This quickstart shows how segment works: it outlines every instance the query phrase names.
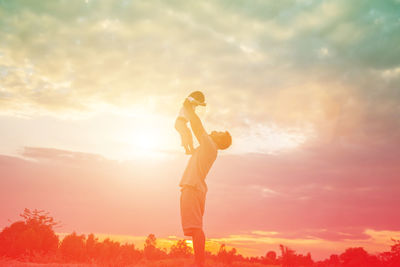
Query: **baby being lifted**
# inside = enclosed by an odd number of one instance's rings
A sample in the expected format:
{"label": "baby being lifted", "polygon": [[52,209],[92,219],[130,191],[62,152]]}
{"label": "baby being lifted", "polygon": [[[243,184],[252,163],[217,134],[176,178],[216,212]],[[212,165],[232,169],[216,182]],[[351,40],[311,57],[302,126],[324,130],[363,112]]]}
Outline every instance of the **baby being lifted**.
{"label": "baby being lifted", "polygon": [[[194,150],[193,145],[193,139],[191,131],[188,127],[187,124],[189,120],[184,107],[182,106],[179,113],[175,123],[175,129],[177,130],[181,137],[181,143],[185,150],[186,154],[192,154]],[[190,94],[187,98],[192,105],[194,109],[198,106],[206,106],[204,94],[203,93],[199,91],[195,91]]]}

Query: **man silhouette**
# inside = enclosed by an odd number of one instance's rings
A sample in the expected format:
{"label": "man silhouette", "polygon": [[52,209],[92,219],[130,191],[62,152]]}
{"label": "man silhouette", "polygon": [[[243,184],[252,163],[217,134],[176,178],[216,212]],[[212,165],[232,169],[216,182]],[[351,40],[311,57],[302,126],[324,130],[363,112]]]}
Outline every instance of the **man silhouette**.
{"label": "man silhouette", "polygon": [[203,218],[207,188],[205,179],[218,154],[218,150],[228,148],[231,144],[231,135],[227,132],[220,132],[214,131],[208,135],[189,101],[186,99],[183,105],[186,110],[187,114],[192,130],[200,145],[195,150],[188,163],[180,182],[181,192],[180,205],[182,226],[184,235],[192,237],[196,266],[203,267],[205,259],[205,235],[203,231]]}

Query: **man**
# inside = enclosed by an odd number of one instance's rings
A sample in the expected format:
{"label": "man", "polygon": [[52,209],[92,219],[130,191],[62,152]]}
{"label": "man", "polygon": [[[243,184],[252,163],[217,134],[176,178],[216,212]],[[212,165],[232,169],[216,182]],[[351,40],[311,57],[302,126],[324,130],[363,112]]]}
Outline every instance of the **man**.
{"label": "man", "polygon": [[207,190],[205,179],[209,171],[217,156],[218,149],[227,149],[231,144],[231,137],[229,132],[220,132],[214,131],[208,135],[189,101],[185,99],[184,105],[193,132],[199,143],[199,147],[196,148],[187,165],[180,183],[181,191],[180,207],[181,209],[181,219],[184,235],[192,237],[196,266],[203,267],[205,259],[205,237],[202,224]]}

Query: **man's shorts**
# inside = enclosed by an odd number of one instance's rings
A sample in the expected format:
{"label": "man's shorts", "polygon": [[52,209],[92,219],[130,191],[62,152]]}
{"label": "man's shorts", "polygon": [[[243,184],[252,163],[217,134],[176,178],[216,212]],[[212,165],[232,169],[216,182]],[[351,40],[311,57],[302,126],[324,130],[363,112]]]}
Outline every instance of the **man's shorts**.
{"label": "man's shorts", "polygon": [[202,229],[203,216],[204,212],[205,205],[206,193],[201,191],[196,188],[192,186],[183,186],[181,190],[180,206],[181,214],[181,221],[184,235],[191,235],[191,229],[195,228]]}

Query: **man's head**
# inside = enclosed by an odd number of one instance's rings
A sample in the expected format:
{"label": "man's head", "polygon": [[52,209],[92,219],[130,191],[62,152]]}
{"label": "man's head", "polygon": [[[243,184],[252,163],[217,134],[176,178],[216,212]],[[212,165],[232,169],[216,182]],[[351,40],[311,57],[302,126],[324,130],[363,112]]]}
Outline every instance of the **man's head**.
{"label": "man's head", "polygon": [[228,148],[231,144],[232,143],[232,139],[230,133],[227,131],[224,132],[220,131],[212,131],[210,135],[213,140],[216,144],[218,148],[219,149],[223,150]]}

